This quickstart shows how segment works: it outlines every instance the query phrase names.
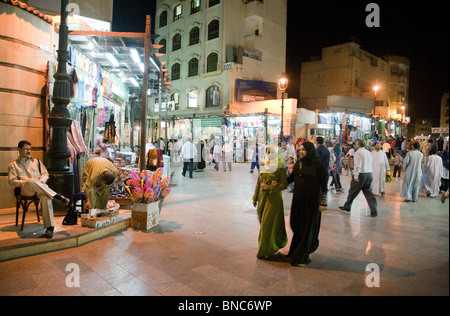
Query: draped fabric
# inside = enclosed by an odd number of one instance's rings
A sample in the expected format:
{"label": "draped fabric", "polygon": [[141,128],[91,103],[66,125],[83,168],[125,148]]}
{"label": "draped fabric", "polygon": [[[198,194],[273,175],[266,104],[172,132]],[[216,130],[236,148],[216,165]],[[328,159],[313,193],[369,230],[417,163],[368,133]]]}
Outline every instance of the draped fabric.
{"label": "draped fabric", "polygon": [[[287,180],[285,171],[284,168],[278,168],[274,173],[260,173],[258,179],[253,200],[258,202],[257,206],[258,218],[260,222],[260,230],[258,239],[259,245],[259,249],[257,255],[258,258],[262,258],[276,253],[279,249],[284,248],[287,244],[287,236],[285,226],[284,208],[282,196],[282,190],[286,189],[287,185]],[[268,185],[266,189],[263,189],[261,185],[264,183]],[[276,181],[278,185],[272,186],[272,181]]]}

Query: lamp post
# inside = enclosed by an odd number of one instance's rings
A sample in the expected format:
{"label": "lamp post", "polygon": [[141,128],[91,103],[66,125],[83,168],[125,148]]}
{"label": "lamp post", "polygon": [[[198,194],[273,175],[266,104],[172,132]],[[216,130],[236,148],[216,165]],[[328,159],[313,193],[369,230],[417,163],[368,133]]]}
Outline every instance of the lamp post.
{"label": "lamp post", "polygon": [[[72,156],[67,144],[67,132],[72,123],[72,120],[67,106],[70,102],[70,85],[66,65],[68,58],[67,44],[68,42],[68,32],[67,19],[68,15],[67,8],[68,0],[61,0],[61,18],[59,34],[58,63],[57,71],[54,76],[55,80],[54,85],[52,101],[54,106],[48,118],[48,122],[52,129],[51,143],[47,155],[50,160],[48,185],[55,191],[71,199],[72,199],[74,191],[73,172],[71,172],[68,163],[68,159]],[[53,200],[55,211],[67,211],[60,202]]]}
{"label": "lamp post", "polygon": [[280,89],[282,93],[281,95],[282,99],[281,112],[281,127],[280,138],[280,142],[282,142],[284,138],[284,122],[283,124],[284,118],[284,106],[285,92],[288,86],[288,80],[285,75],[284,73],[283,75],[279,80],[279,89]]}

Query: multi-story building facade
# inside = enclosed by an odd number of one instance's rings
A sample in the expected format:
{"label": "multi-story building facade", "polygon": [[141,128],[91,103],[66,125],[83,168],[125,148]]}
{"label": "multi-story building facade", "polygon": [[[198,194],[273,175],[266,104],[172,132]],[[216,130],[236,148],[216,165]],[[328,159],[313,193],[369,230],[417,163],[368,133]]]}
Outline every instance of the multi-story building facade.
{"label": "multi-story building facade", "polygon": [[[256,1],[252,0],[194,0],[190,1],[172,0],[158,0],[154,33],[159,35],[154,44],[164,45],[159,49],[159,53],[165,54],[160,60],[166,63],[171,89],[167,97],[172,106],[168,117],[182,117],[186,118],[232,114],[236,114],[235,106],[240,109],[244,101],[277,99],[277,88],[276,83],[285,70],[287,9],[287,0]],[[242,87],[254,84],[255,88],[241,95]],[[149,104],[158,104],[158,99],[150,98]]]}
{"label": "multi-story building facade", "polygon": [[440,127],[449,127],[449,93],[444,93],[441,100],[441,104],[440,123]]}
{"label": "multi-story building facade", "polygon": [[[409,83],[409,62],[405,57],[387,56],[383,59],[361,49],[359,45],[353,42],[344,44],[323,48],[321,57],[315,57],[310,61],[302,63],[300,94],[300,105],[312,110],[327,110],[330,106],[330,96],[341,96],[361,99],[360,112],[373,115],[384,119],[395,119],[405,121],[408,103]],[[334,105],[344,109],[347,105]],[[374,100],[371,104],[366,100]]]}

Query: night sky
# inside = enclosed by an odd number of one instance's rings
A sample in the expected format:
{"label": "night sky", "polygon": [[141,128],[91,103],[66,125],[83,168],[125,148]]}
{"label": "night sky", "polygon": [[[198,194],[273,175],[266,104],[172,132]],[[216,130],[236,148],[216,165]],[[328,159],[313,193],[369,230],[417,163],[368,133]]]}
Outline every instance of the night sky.
{"label": "night sky", "polygon": [[[449,48],[448,13],[445,7],[446,2],[439,1],[407,1],[403,0],[381,1],[316,1],[288,0],[287,54],[287,73],[290,80],[288,92],[290,98],[299,98],[300,76],[301,62],[308,61],[311,56],[320,55],[322,47],[340,44],[353,40],[358,42],[363,50],[379,57],[386,55],[398,55],[407,57],[410,61],[410,73],[409,114],[413,122],[416,118],[438,119],[440,115],[440,104],[443,93],[449,92]],[[113,31],[145,32],[145,14],[150,14],[154,22],[156,1],[114,0]],[[380,9],[380,28],[367,28],[365,21],[367,16],[366,5],[372,2],[377,3]]]}

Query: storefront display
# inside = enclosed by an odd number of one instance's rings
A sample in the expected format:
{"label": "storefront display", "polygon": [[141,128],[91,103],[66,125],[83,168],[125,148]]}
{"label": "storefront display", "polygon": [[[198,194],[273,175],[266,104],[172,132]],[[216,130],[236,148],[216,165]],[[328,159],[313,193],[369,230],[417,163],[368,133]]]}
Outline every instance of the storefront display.
{"label": "storefront display", "polygon": [[332,142],[353,142],[357,139],[360,139],[372,136],[372,117],[358,113],[332,112],[318,112],[317,123],[314,127],[312,134],[316,136],[324,136]]}

